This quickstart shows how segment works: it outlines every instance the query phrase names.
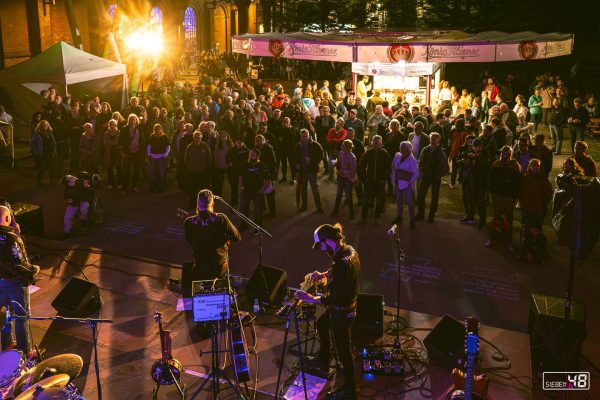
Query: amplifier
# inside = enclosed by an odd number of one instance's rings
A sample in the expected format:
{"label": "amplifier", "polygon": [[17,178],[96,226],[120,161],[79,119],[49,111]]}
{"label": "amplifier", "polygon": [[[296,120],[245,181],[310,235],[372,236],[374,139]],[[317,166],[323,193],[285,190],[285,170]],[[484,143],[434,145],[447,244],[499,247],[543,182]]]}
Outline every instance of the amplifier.
{"label": "amplifier", "polygon": [[401,349],[393,346],[370,346],[362,349],[361,354],[361,370],[363,374],[371,374],[397,376],[403,375],[404,371],[403,358]]}

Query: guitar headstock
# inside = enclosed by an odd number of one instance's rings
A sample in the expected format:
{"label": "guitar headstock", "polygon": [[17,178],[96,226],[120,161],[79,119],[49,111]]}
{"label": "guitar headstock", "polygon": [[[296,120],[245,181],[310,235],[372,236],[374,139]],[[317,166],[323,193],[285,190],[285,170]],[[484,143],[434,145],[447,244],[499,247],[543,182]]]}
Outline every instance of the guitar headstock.
{"label": "guitar headstock", "polygon": [[190,215],[191,214],[187,211],[183,209],[179,208],[177,208],[176,213],[177,216],[184,219],[188,218]]}
{"label": "guitar headstock", "polygon": [[477,318],[472,317],[468,317],[465,323],[466,331],[467,333],[465,343],[465,351],[467,356],[476,356],[478,352],[479,348],[479,341],[478,332],[480,324]]}
{"label": "guitar headstock", "polygon": [[153,315],[156,323],[160,323],[162,320],[162,313],[157,311],[155,308]]}

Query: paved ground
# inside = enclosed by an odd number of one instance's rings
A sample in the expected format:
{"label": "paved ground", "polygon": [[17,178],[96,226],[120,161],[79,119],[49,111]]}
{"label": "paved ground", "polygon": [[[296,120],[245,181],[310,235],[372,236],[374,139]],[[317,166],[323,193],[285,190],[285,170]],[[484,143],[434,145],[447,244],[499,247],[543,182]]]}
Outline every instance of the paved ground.
{"label": "paved ground", "polygon": [[[412,233],[405,224],[400,229],[401,245],[406,252],[400,304],[403,309],[439,316],[448,313],[459,319],[475,314],[485,325],[523,332],[527,330],[529,300],[532,292],[561,296],[565,292],[568,275],[568,249],[554,245],[555,235],[549,226],[545,230],[551,244],[551,259],[546,265],[518,263],[513,254],[502,248],[486,248],[483,244],[486,239],[485,234],[469,226],[461,226],[457,221],[461,217],[459,191],[444,185],[439,215],[434,224],[420,223]],[[48,270],[56,261],[49,256],[55,252],[43,248],[59,249],[75,245],[99,248],[110,255],[96,262],[104,268],[118,268],[119,264],[110,254],[149,258],[179,265],[192,256],[182,237],[182,222],[175,214],[176,208],[188,205],[186,196],[174,189],[159,195],[150,195],[146,190],[121,197],[117,191],[99,190],[98,195],[104,203],[105,221],[100,230],[85,236],[76,236],[68,246],[54,240],[59,238],[62,221],[62,187],[58,185],[36,187],[31,160],[24,160],[13,170],[0,170],[0,189],[10,200],[37,204],[43,206],[47,241],[40,242],[46,274],[53,277],[56,271]],[[309,198],[309,211],[296,215],[293,188],[288,184],[277,185],[278,212],[276,217],[266,220],[265,227],[274,237],[262,239],[263,263],[287,270],[290,285],[296,285],[307,272],[324,267],[329,261],[324,255],[310,250],[313,229],[321,223],[339,221],[345,226],[347,241],[358,249],[362,261],[363,291],[384,294],[387,305],[393,306],[396,298],[394,245],[387,237],[387,226],[376,227],[371,220],[363,227],[348,219],[344,209],[336,221],[327,216],[333,205],[334,184],[321,179],[320,183],[326,215],[316,214]],[[149,280],[121,273],[119,278],[100,272],[97,282],[105,291],[123,293],[145,300],[138,304],[125,299],[106,310],[104,316],[121,319],[126,336],[105,338],[108,347],[115,343],[147,338],[153,325],[148,316],[156,301],[171,305],[174,299],[164,299],[166,278],[178,274],[177,270],[160,269],[149,263],[136,268],[134,273],[143,272],[158,278]],[[593,364],[600,365],[600,322],[597,291],[600,284],[600,252],[597,247],[587,260],[576,266],[573,296],[584,301],[587,307],[587,336],[582,352]],[[246,232],[242,242],[233,246],[231,253],[231,267],[234,274],[250,277],[259,261],[259,239]],[[126,357],[151,359],[145,352],[145,342],[130,343],[136,350]],[[148,365],[129,364],[125,362],[123,366],[130,373],[148,374]],[[59,279],[42,299],[48,301],[52,300],[64,281]],[[395,217],[395,208],[390,202],[387,206],[384,220],[388,223]],[[132,336],[125,327],[142,321],[141,329]],[[87,331],[83,328],[77,330],[76,337],[87,341]],[[82,252],[77,261],[80,265],[89,262]],[[57,341],[46,346],[52,348],[62,342]],[[593,367],[586,365],[586,370],[594,372]],[[116,346],[111,352],[119,353]],[[41,312],[51,311],[44,307]]]}

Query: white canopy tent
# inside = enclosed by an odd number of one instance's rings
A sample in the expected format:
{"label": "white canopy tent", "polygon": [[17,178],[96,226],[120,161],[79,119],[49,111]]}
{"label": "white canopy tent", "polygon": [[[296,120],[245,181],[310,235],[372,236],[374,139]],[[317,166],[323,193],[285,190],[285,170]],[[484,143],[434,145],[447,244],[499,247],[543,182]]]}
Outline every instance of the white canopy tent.
{"label": "white canopy tent", "polygon": [[4,70],[0,70],[0,103],[4,104],[13,110],[14,117],[22,123],[29,123],[32,113],[37,110],[44,102],[40,95],[40,90],[53,86],[61,94],[70,94],[73,99],[77,98],[81,99],[86,95],[91,97],[98,95],[114,107],[120,109],[126,105],[128,88],[126,65],[101,58],[78,49],[64,42],[59,42],[42,53],[26,61]]}

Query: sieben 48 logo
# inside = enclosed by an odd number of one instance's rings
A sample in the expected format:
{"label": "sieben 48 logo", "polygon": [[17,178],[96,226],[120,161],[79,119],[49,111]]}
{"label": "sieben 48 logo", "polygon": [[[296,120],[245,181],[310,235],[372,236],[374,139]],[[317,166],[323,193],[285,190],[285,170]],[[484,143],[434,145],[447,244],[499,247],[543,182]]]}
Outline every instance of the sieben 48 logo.
{"label": "sieben 48 logo", "polygon": [[543,390],[590,390],[590,372],[543,372]]}

